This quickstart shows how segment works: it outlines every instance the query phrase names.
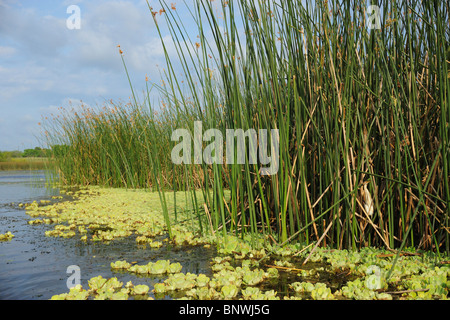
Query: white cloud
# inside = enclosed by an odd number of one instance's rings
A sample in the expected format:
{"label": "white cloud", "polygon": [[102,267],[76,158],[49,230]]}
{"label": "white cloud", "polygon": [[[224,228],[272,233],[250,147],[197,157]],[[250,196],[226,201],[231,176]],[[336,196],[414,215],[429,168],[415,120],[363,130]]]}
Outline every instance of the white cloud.
{"label": "white cloud", "polygon": [[2,89],[0,92],[0,97],[8,100],[17,96],[34,90],[41,91],[49,91],[55,86],[55,79],[52,79],[49,75],[48,69],[42,66],[39,66],[31,62],[28,62],[23,64],[20,68],[16,67],[0,67],[0,85]]}
{"label": "white cloud", "polygon": [[15,54],[17,50],[13,47],[7,46],[0,46],[0,57],[9,57]]}
{"label": "white cloud", "polygon": [[65,46],[67,40],[66,33],[65,20],[61,18],[57,18],[52,16],[40,16],[35,10],[28,8],[15,8],[7,6],[0,11],[0,34],[14,43],[21,54],[32,54],[36,56],[48,56],[53,54]]}
{"label": "white cloud", "polygon": [[[26,133],[20,130],[26,125],[36,126],[41,119],[41,114],[51,114],[57,111],[57,106],[68,106],[68,97],[80,97],[72,101],[83,100],[92,105],[110,99],[127,101],[131,94],[129,85],[117,46],[121,45],[128,70],[136,95],[145,87],[145,75],[158,84],[160,75],[157,65],[162,69],[166,66],[163,47],[145,0],[103,0],[91,1],[67,0],[57,3],[47,0],[18,2],[11,0],[0,0],[0,88],[0,118],[8,116],[8,121],[0,125],[0,150],[9,148],[4,145],[16,147],[22,143],[8,140],[25,141]],[[69,16],[66,12],[66,7],[73,4],[79,5],[81,10],[81,30],[69,30],[66,26],[66,20]],[[162,31],[168,53],[173,59],[173,66],[178,67],[175,44],[161,22]],[[160,7],[159,2],[153,1],[155,9]],[[165,18],[157,16],[162,23]],[[29,115],[26,119],[18,115]],[[185,15],[179,11],[184,20]],[[8,139],[4,139],[8,131]]]}

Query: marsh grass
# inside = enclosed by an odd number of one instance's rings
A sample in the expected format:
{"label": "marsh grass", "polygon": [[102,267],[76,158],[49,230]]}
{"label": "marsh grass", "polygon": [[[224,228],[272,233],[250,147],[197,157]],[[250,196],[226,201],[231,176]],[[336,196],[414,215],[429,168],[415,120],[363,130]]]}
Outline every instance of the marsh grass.
{"label": "marsh grass", "polygon": [[52,161],[47,158],[12,158],[6,161],[0,161],[0,171],[13,170],[48,170],[52,169],[52,165],[53,165]]}
{"label": "marsh grass", "polygon": [[[450,198],[449,159],[450,123],[448,63],[446,57],[449,38],[449,8],[446,2],[416,1],[381,2],[381,30],[366,28],[369,15],[366,1],[318,1],[313,5],[295,1],[243,1],[195,1],[190,10],[198,28],[197,38],[192,39],[175,8],[161,1],[162,15],[149,6],[158,31],[164,22],[176,44],[177,64],[181,64],[184,74],[180,77],[162,39],[167,65],[162,74],[164,85],[148,85],[141,102],[133,90],[133,100],[127,105],[112,104],[100,110],[85,109],[82,114],[68,113],[48,124],[49,145],[63,145],[55,156],[63,180],[68,183],[97,184],[125,187],[151,187],[159,192],[162,203],[180,190],[184,190],[194,204],[193,215],[203,232],[243,235],[265,234],[267,240],[279,244],[296,241],[307,244],[320,240],[320,245],[354,249],[369,245],[401,249],[406,246],[450,252],[449,204]],[[225,129],[279,129],[279,170],[275,176],[260,176],[261,164],[173,165],[169,154],[176,142],[171,141],[171,133],[177,128],[193,129],[194,121],[202,121],[203,130],[218,129],[225,134]],[[156,110],[148,99],[150,90],[160,91],[160,108]],[[373,214],[369,214],[365,192],[371,195]],[[231,199],[224,198],[227,189]]]}

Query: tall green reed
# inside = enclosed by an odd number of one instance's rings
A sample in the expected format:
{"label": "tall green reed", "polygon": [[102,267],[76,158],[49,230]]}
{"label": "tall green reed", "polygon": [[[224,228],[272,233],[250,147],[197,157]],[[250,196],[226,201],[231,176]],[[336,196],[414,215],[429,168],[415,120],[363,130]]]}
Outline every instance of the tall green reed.
{"label": "tall green reed", "polygon": [[[373,17],[365,1],[317,1],[313,4],[299,1],[197,1],[189,8],[197,27],[197,36],[194,40],[176,9],[164,2],[160,2],[167,26],[176,48],[176,61],[167,52],[160,26],[164,22],[149,5],[165,50],[167,66],[162,73],[164,84],[144,92],[144,103],[135,99],[127,106],[111,104],[106,110],[79,114],[69,113],[52,123],[49,144],[64,146],[64,156],[56,157],[67,183],[91,183],[131,187],[154,187],[160,192],[161,200],[178,190],[187,191],[193,205],[193,214],[202,232],[256,236],[263,233],[266,240],[280,244],[289,241],[311,242],[321,240],[323,244],[338,248],[355,248],[372,245],[394,248],[412,246],[449,252],[449,153],[450,123],[448,63],[446,57],[449,38],[449,6],[444,3],[416,1],[379,2],[381,29],[367,28]],[[203,130],[218,129],[225,135],[227,129],[279,129],[279,171],[273,176],[261,176],[262,164],[245,163],[207,163],[174,165],[168,152],[177,144],[170,137],[174,129],[185,128],[194,133],[194,121],[201,121]],[[159,91],[163,108],[157,115],[147,96],[152,89]],[[367,211],[366,193],[370,194],[373,204],[373,215]],[[182,80],[175,65],[180,64],[184,74]]]}
{"label": "tall green reed", "polygon": [[[446,47],[441,44],[448,43],[448,7],[444,4],[417,1],[379,2],[381,29],[367,29],[372,15],[365,1],[318,1],[312,5],[295,2],[243,1],[223,1],[217,6],[214,2],[198,1],[192,10],[198,29],[198,42],[190,40],[182,21],[166,3],[160,2],[166,13],[166,21],[173,38],[178,40],[178,57],[188,75],[188,91],[181,90],[175,72],[169,67],[170,95],[182,100],[188,95],[203,112],[204,129],[265,129],[279,129],[280,171],[272,177],[260,177],[261,165],[215,164],[209,167],[215,174],[210,186],[216,199],[220,201],[225,186],[231,190],[231,198],[226,211],[217,201],[211,207],[214,221],[229,231],[254,234],[263,232],[275,241],[284,242],[293,235],[300,241],[318,240],[329,229],[324,241],[333,246],[354,248],[364,245],[381,245],[391,248],[408,245],[449,251],[448,210],[449,193],[448,157],[449,121],[447,64],[445,60]],[[364,209],[365,182],[374,204],[374,215],[368,215]],[[221,106],[222,114],[216,114],[217,106]],[[173,64],[167,55],[168,67]]]}

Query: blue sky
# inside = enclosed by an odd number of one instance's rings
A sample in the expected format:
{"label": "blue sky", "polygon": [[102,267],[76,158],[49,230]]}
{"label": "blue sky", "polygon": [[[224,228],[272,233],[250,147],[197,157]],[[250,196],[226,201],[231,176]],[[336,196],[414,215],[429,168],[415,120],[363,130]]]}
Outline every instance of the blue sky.
{"label": "blue sky", "polygon": [[[43,118],[58,114],[58,107],[71,109],[70,102],[74,105],[80,104],[80,100],[91,107],[102,106],[105,101],[110,100],[128,102],[131,92],[118,50],[117,45],[121,45],[135,91],[141,91],[145,86],[146,74],[154,83],[160,80],[159,69],[166,65],[160,39],[145,0],[68,0],[64,1],[34,0],[17,1],[9,0],[0,0],[0,150],[21,150],[38,146],[41,129],[38,124]],[[66,20],[72,15],[66,12],[69,5],[76,5],[80,7],[81,26],[79,30],[70,30],[66,25]],[[177,10],[189,27],[190,15],[179,0]],[[174,47],[167,36],[169,51],[175,55]],[[149,1],[155,10],[161,8],[157,1]]]}

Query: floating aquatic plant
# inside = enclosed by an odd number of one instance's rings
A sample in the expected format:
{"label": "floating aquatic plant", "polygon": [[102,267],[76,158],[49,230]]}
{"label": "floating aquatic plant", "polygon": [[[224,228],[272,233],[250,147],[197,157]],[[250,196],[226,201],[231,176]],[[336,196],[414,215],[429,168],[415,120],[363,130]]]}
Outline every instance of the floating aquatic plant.
{"label": "floating aquatic plant", "polygon": [[111,269],[119,269],[126,270],[130,268],[131,266],[131,264],[124,260],[125,261],[118,261],[111,263]]}
{"label": "floating aquatic plant", "polygon": [[137,265],[137,264],[132,266],[127,270],[130,272],[136,273],[139,274],[148,274],[149,272],[149,270],[148,265]]}
{"label": "floating aquatic plant", "polygon": [[255,269],[257,270],[245,270],[242,279],[244,284],[245,284],[249,286],[254,286],[260,284],[266,277],[266,275],[264,271],[260,269]]}
{"label": "floating aquatic plant", "polygon": [[178,290],[186,290],[194,288],[196,285],[196,280],[197,276],[194,274],[189,273],[185,274],[181,273],[176,273],[171,275],[164,281],[165,287],[168,291],[173,290],[171,291]]}
{"label": "floating aquatic plant", "polygon": [[234,285],[238,287],[240,287],[242,283],[242,275],[238,273],[233,270],[226,270],[224,269],[214,274],[214,278],[220,286],[230,285]]}
{"label": "floating aquatic plant", "polygon": [[57,295],[52,296],[50,300],[86,300],[89,296],[89,292],[83,289],[81,285],[77,285],[69,289],[71,290],[68,292],[70,293],[65,293]]}
{"label": "floating aquatic plant", "polygon": [[42,224],[43,222],[43,220],[39,219],[35,219],[37,220],[32,220],[28,221],[28,224],[33,225],[38,224]]}
{"label": "floating aquatic plant", "polygon": [[[159,248],[163,246],[163,243],[159,241],[154,241],[153,239],[146,237],[142,236],[135,239],[138,244],[143,244],[147,245],[152,248]],[[141,239],[138,239],[139,238]]]}
{"label": "floating aquatic plant", "polygon": [[319,282],[314,285],[314,289],[310,291],[311,293],[311,297],[315,300],[329,300],[334,299],[334,295],[331,293],[331,289],[324,284]]}
{"label": "floating aquatic plant", "polygon": [[267,269],[265,274],[266,278],[277,278],[279,277],[279,273],[277,268],[275,268],[271,267]]}
{"label": "floating aquatic plant", "polygon": [[244,299],[249,300],[258,300],[259,298],[262,294],[261,290],[257,287],[252,287],[250,286],[240,291]]}
{"label": "floating aquatic plant", "polygon": [[218,297],[219,293],[213,289],[206,286],[202,286],[204,287],[200,287],[194,288],[187,292],[187,295],[199,300],[210,300],[213,298]]}
{"label": "floating aquatic plant", "polygon": [[126,286],[122,287],[123,283],[116,278],[105,279],[101,276],[91,278],[88,282],[90,289],[85,291],[80,284],[70,289],[69,293],[65,293],[52,296],[50,300],[85,300],[89,298],[96,300],[127,300],[129,297],[129,293],[137,288],[138,292],[144,292],[146,287],[133,286],[131,282],[128,282]]}
{"label": "floating aquatic plant", "polygon": [[0,234],[0,241],[9,241],[15,236],[9,231],[4,234]]}
{"label": "floating aquatic plant", "polygon": [[[86,190],[81,190],[74,193],[74,197],[79,201],[71,202],[59,202],[53,203],[47,206],[39,206],[37,202],[30,204],[26,206],[26,213],[33,217],[41,216],[49,220],[42,220],[48,223],[61,223],[45,234],[48,236],[69,236],[61,232],[78,230],[78,232],[81,236],[92,234],[90,238],[93,241],[112,241],[116,239],[130,236],[135,232],[139,235],[149,238],[162,234],[165,228],[161,213],[153,210],[152,214],[148,214],[148,202],[145,201],[149,193],[141,192],[124,192],[124,190],[104,189],[92,187]],[[163,243],[152,241],[148,241],[151,247],[160,247]],[[70,225],[63,225],[64,222]],[[132,207],[129,203],[133,203]]]}
{"label": "floating aquatic plant", "polygon": [[347,284],[346,285],[342,287],[341,291],[336,294],[338,294],[342,293],[343,296],[350,299],[363,300],[371,300],[376,299],[376,292],[366,287],[366,285],[364,281],[358,278],[357,280],[347,282]]}
{"label": "floating aquatic plant", "polygon": [[96,277],[94,277],[88,280],[88,284],[91,290],[96,291],[103,287],[103,285],[108,281],[100,275]]}
{"label": "floating aquatic plant", "polygon": [[196,279],[196,286],[199,287],[203,287],[207,286],[210,280],[210,278],[204,274],[199,274]]}
{"label": "floating aquatic plant", "polygon": [[218,252],[222,254],[237,254],[237,257],[242,258],[243,258],[249,253],[252,251],[252,248],[248,243],[241,240],[236,237],[230,236],[228,236],[225,241],[222,241],[218,246]]}
{"label": "floating aquatic plant", "polygon": [[157,294],[160,293],[164,293],[169,290],[168,289],[168,288],[165,283],[156,283],[154,286],[153,292]]}
{"label": "floating aquatic plant", "polygon": [[[141,274],[149,274],[156,275],[176,273],[180,272],[182,269],[182,265],[179,263],[172,263],[168,260],[159,260],[155,262],[150,262],[145,265],[141,265],[137,264],[128,267],[127,270],[130,272]],[[118,266],[127,265],[125,260],[118,264]],[[116,267],[117,262],[110,265]]]}
{"label": "floating aquatic plant", "polygon": [[221,290],[222,296],[223,294],[224,299],[232,299],[236,297],[239,291],[239,289],[236,285],[232,284],[227,284],[223,286],[222,286]]}
{"label": "floating aquatic plant", "polygon": [[108,298],[111,300],[128,300],[129,296],[128,292],[120,291],[119,292],[115,292]]}
{"label": "floating aquatic plant", "polygon": [[[391,297],[409,299],[445,299],[448,295],[448,268],[445,264],[436,271],[434,266],[440,261],[435,255],[419,254],[400,256],[395,265],[392,251],[366,247],[359,251],[337,250],[327,247],[317,247],[311,256],[308,263],[321,262],[320,266],[298,271],[301,259],[307,257],[311,252],[311,248],[303,250],[304,246],[297,244],[288,244],[284,246],[267,245],[263,247],[255,236],[255,249],[250,245],[251,239],[229,236],[226,241],[220,237],[208,238],[209,244],[217,246],[220,255],[211,260],[211,269],[214,273],[212,277],[201,275],[173,275],[181,273],[182,267],[180,263],[171,263],[167,260],[160,260],[141,265],[132,265],[124,260],[111,263],[111,270],[122,270],[141,275],[168,275],[168,281],[153,287],[153,293],[164,293],[174,289],[195,299],[215,299],[224,298],[222,291],[223,287],[228,286],[226,290],[234,286],[240,290],[234,298],[254,299],[277,298],[276,294],[260,291],[266,281],[279,277],[279,272],[294,272],[303,277],[301,281],[323,281],[322,275],[331,276],[337,274],[351,277],[352,281],[345,281],[337,288],[326,283],[327,288],[317,287],[311,283],[302,289],[297,284],[292,284],[291,289],[299,294],[291,298],[331,298],[330,293],[335,297],[347,299],[393,299]],[[88,240],[109,241],[134,234],[138,237],[145,237],[149,243],[158,243],[152,238],[165,230],[161,213],[148,214],[148,204],[142,200],[150,198],[149,194],[140,191],[132,192],[121,190],[106,190],[95,187],[88,192],[77,195],[80,199],[75,203],[55,203],[44,207],[37,204],[28,206],[27,213],[36,214],[53,223],[59,223],[50,230],[46,231],[46,235],[59,237],[80,235],[82,239]],[[88,298],[107,299],[133,297],[132,285],[117,289],[112,281],[110,285],[102,279],[93,280]],[[197,238],[197,233],[180,224],[174,230],[177,240],[173,243],[177,245],[196,245],[204,242],[207,238]],[[392,267],[392,274],[390,279],[380,287],[375,286]],[[64,298],[82,298],[87,294],[74,292],[65,294]],[[382,277],[380,278],[370,270],[370,266],[377,266],[380,270]],[[387,284],[391,291],[411,291],[406,293],[393,295],[381,291],[387,291]],[[265,268],[264,258],[275,262],[275,267]],[[127,198],[134,203],[136,208],[126,203]],[[188,232],[185,237],[181,236],[183,232]],[[367,287],[380,288],[376,291]],[[109,289],[97,288],[102,285]],[[145,296],[137,298],[149,298]]]}
{"label": "floating aquatic plant", "polygon": [[162,274],[169,273],[170,260],[158,260],[158,261],[154,263],[150,262],[148,265],[149,269],[149,273],[157,275],[158,274]]}
{"label": "floating aquatic plant", "polygon": [[221,271],[222,270],[227,269],[232,270],[233,268],[231,266],[230,262],[226,261],[222,263],[214,263],[211,267],[212,271],[217,272]]}
{"label": "floating aquatic plant", "polygon": [[168,267],[167,272],[170,273],[177,273],[181,272],[182,268],[182,265],[180,263],[176,262],[177,263],[171,263]]}
{"label": "floating aquatic plant", "polygon": [[435,267],[435,268],[427,271],[422,274],[418,275],[413,275],[408,279],[402,282],[402,288],[412,291],[406,294],[408,298],[417,299],[431,299],[435,298],[446,299],[448,295],[450,288],[449,274],[450,274],[449,268],[444,268]]}
{"label": "floating aquatic plant", "polygon": [[144,295],[148,293],[149,289],[150,288],[146,285],[137,285],[133,287],[133,293],[139,295]]}

